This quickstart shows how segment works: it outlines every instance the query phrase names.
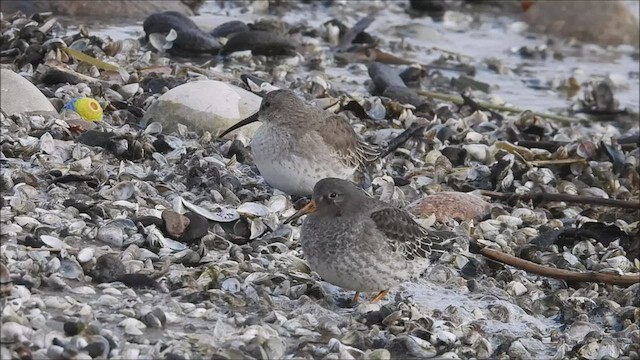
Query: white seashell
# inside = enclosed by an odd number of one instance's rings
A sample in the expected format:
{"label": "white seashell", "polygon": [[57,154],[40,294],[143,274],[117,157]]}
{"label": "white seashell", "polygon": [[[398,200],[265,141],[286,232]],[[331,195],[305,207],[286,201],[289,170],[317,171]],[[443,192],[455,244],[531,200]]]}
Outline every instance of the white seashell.
{"label": "white seashell", "polygon": [[77,220],[79,221],[74,221],[68,225],[67,230],[68,228],[68,233],[71,235],[80,235],[85,227],[86,227],[86,223],[82,220]]}
{"label": "white seashell", "polygon": [[172,250],[177,251],[181,251],[186,249],[187,247],[185,244],[169,238],[164,238],[164,247],[166,247]]}
{"label": "white seashell", "polygon": [[56,226],[55,225],[59,224],[61,220],[60,217],[50,213],[45,213],[47,214],[43,214],[40,218],[40,221],[45,224],[52,225]]}
{"label": "white seashell", "polygon": [[287,206],[287,199],[285,196],[281,195],[275,195],[268,200],[267,206],[272,213],[277,213],[281,212],[285,210]]}
{"label": "white seashell", "polygon": [[602,189],[594,187],[590,187],[588,188],[580,189],[578,192],[579,195],[595,197],[603,198],[608,199],[609,195]]}
{"label": "white seashell", "polygon": [[69,166],[69,170],[84,173],[88,172],[91,169],[92,161],[91,157],[86,157],[79,160],[72,162]]}
{"label": "white seashell", "polygon": [[95,253],[95,247],[87,247],[80,250],[77,255],[77,260],[81,263],[86,263],[88,262],[94,257]]}
{"label": "white seashell", "polygon": [[111,245],[118,247],[122,246],[126,235],[122,221],[123,220],[128,220],[135,227],[132,221],[127,219],[117,219],[108,222],[102,226],[98,229],[97,236],[98,240],[102,241]]}
{"label": "white seashell", "polygon": [[159,122],[152,122],[146,127],[144,133],[152,135],[160,134],[162,131],[163,127],[161,123]]}
{"label": "white seashell", "polygon": [[473,159],[482,163],[485,164],[487,160],[488,156],[489,147],[484,144],[469,144],[467,145],[463,145],[463,147]]}
{"label": "white seashell", "polygon": [[56,237],[48,235],[41,235],[39,239],[49,247],[55,249],[65,249],[69,247],[69,246],[62,241]]}
{"label": "white seashell", "polygon": [[99,194],[104,198],[108,200],[126,200],[130,198],[134,194],[135,190],[135,184],[130,181],[123,181],[110,188],[104,188],[99,191]]}
{"label": "white seashell", "polygon": [[613,257],[606,259],[607,264],[616,269],[618,269],[624,272],[626,272],[630,271],[633,267],[633,263],[624,256],[615,256],[617,257]]}
{"label": "white seashell", "polygon": [[39,221],[31,217],[27,216],[16,216],[13,219],[19,226],[23,227],[27,227],[27,226],[31,227],[35,227],[40,225]]}
{"label": "white seashell", "polygon": [[552,171],[548,168],[533,168],[525,173],[525,178],[530,180],[537,184],[542,184],[547,185],[556,178]]}
{"label": "white seashell", "polygon": [[407,335],[404,339],[404,343],[407,348],[411,354],[417,357],[424,358],[432,358],[436,356],[437,352],[433,345],[427,341],[418,337],[411,335]]}
{"label": "white seashell", "polygon": [[474,131],[471,131],[467,133],[465,137],[465,142],[470,144],[474,143],[478,143],[483,139],[483,135]]}
{"label": "white seashell", "polygon": [[252,240],[260,236],[267,230],[267,227],[260,218],[251,218],[247,220],[250,222],[250,239]]}
{"label": "white seashell", "polygon": [[270,214],[269,208],[261,204],[253,202],[247,202],[242,204],[237,208],[237,212],[242,215],[252,217],[261,217],[266,216]]}
{"label": "white seashell", "polygon": [[137,83],[133,83],[131,84],[123,85],[118,89],[118,93],[124,97],[126,99],[128,99],[136,94],[140,88],[140,85]]}
{"label": "white seashell", "polygon": [[168,39],[174,38],[173,34],[175,34],[175,30],[171,28],[171,32],[165,36],[164,34],[158,33],[153,33],[149,35],[149,43],[157,50],[161,53],[165,52],[173,47],[173,41]]}
{"label": "white seashell", "polygon": [[575,265],[581,262],[580,261],[575,255],[574,255],[568,252],[563,252],[562,255],[563,259],[567,261],[570,265]]}
{"label": "white seashell", "polygon": [[522,225],[523,221],[523,220],[519,218],[514,216],[504,215],[500,215],[496,217],[496,220],[507,226],[511,228],[516,228],[521,225]]}
{"label": "white seashell", "polygon": [[527,359],[531,359],[532,357],[530,353],[529,352],[519,340],[515,340],[510,344],[508,351],[509,358]]}
{"label": "white seashell", "polygon": [[523,223],[531,224],[535,224],[537,222],[537,218],[536,214],[533,210],[525,208],[517,208],[515,209],[514,209],[511,215],[513,217],[521,219]]}
{"label": "white seashell", "polygon": [[227,279],[223,281],[221,285],[221,289],[227,292],[234,294],[240,291],[241,289],[241,284],[240,282],[237,278],[233,277]]}
{"label": "white seashell", "polygon": [[80,279],[84,276],[84,272],[80,264],[74,259],[72,258],[62,259],[60,268],[58,271],[62,276],[68,279]]}
{"label": "white seashell", "polygon": [[54,140],[49,132],[45,132],[40,138],[40,148],[43,152],[51,155],[55,153],[56,151],[55,144]]}
{"label": "white seashell", "polygon": [[604,339],[600,342],[597,354],[595,358],[599,359],[606,358],[619,358],[621,354],[621,350],[620,349],[615,342],[609,339]]}
{"label": "white seashell", "polygon": [[447,331],[442,330],[437,332],[436,336],[438,340],[448,345],[454,344],[455,343],[457,339],[456,335],[452,333]]}
{"label": "white seashell", "polygon": [[[211,211],[200,206],[191,203],[184,199],[180,197],[181,203],[188,209],[210,220],[218,222],[232,222],[238,220],[240,216],[236,209],[219,207],[216,211]],[[174,206],[174,211],[178,212]]]}

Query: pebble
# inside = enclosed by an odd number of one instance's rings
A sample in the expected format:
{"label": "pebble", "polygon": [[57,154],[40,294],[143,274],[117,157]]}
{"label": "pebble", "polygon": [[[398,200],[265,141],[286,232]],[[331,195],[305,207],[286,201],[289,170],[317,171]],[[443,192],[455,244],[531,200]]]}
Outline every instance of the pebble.
{"label": "pebble", "polygon": [[491,205],[479,196],[470,193],[452,192],[441,192],[436,194],[424,196],[407,205],[406,209],[417,217],[428,217],[433,213],[438,221],[445,221],[448,217],[460,221],[469,220],[479,220],[489,215],[491,209]]}
{"label": "pebble", "polygon": [[0,69],[0,90],[2,94],[0,98],[0,107],[5,114],[9,115],[22,113],[31,114],[57,114],[57,111],[49,101],[36,86],[20,75],[8,69],[3,69]]}
{"label": "pebble", "polygon": [[[142,119],[143,123],[160,122],[166,130],[175,129],[178,123],[184,125],[193,130],[204,130],[214,133],[220,133],[232,125],[256,112],[260,106],[261,98],[256,95],[238,87],[215,80],[203,80],[192,82],[175,87],[161,96],[147,111]],[[230,133],[229,137],[239,133],[250,138],[261,124],[254,123]],[[214,98],[198,96],[201,94],[215,94]]]}

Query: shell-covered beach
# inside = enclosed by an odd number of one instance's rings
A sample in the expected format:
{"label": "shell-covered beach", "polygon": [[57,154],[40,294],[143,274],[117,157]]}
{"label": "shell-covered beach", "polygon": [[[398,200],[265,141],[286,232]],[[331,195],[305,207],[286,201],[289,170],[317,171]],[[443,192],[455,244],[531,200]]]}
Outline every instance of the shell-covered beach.
{"label": "shell-covered beach", "polygon": [[[525,1],[265,1],[157,2],[125,8],[107,3],[86,13],[61,6],[16,13],[3,1],[1,18],[0,213],[0,359],[408,359],[638,359],[640,355],[640,153],[637,3],[629,2],[583,10],[585,20],[576,15],[573,24],[587,21],[593,29],[576,33],[544,23],[567,15],[560,10]],[[219,137],[226,128],[258,111],[262,96],[273,89],[289,89],[308,103],[344,117],[363,140],[390,153],[377,163],[359,170],[353,181],[373,197],[410,212],[424,228],[455,234],[430,256],[431,265],[417,280],[400,284],[380,303],[368,302],[375,294],[362,294],[359,304],[349,304],[353,292],[328,284],[310,268],[300,247],[300,222],[282,223],[308,202],[308,197],[287,195],[267,184],[254,163],[250,142],[260,122]],[[507,255],[511,265],[491,255]]]}

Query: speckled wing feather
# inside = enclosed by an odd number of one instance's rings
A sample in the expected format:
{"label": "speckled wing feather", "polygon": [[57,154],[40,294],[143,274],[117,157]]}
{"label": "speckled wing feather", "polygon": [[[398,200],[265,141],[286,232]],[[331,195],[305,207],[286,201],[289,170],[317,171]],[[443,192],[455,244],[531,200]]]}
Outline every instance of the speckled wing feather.
{"label": "speckled wing feather", "polygon": [[341,156],[343,162],[350,167],[360,166],[373,161],[379,158],[379,152],[377,148],[361,139],[356,133],[346,119],[337,115],[326,117],[322,123],[317,123],[316,129],[328,145],[336,149]]}
{"label": "speckled wing feather", "polygon": [[406,212],[400,209],[394,208],[385,208],[371,213],[370,218],[374,221],[376,228],[386,236],[393,251],[399,252],[408,260],[413,260],[417,258],[427,258],[431,250],[431,242],[428,231],[413,220],[413,218]]}

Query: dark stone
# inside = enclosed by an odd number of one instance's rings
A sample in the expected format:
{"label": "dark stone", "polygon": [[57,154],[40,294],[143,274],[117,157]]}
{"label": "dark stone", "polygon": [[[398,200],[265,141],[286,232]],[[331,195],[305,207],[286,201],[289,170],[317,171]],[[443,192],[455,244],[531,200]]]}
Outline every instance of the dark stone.
{"label": "dark stone", "polygon": [[445,4],[444,0],[411,0],[409,1],[411,9],[418,11],[439,14],[444,13],[445,9]]}
{"label": "dark stone", "polygon": [[[82,17],[90,17],[96,19],[104,19],[108,17],[111,19],[130,18],[141,18],[152,13],[167,10],[173,10],[182,12],[188,15],[193,15],[193,11],[188,6],[189,1],[166,0],[136,1],[127,2],[118,0],[104,0],[98,5],[92,0],[22,0],[18,1],[4,1],[0,2],[0,11],[6,14],[10,14],[20,10],[27,15],[31,14],[51,12],[57,16],[67,16],[71,18]],[[190,2],[197,6],[197,2]]]}
{"label": "dark stone", "polygon": [[92,358],[105,357],[108,355],[110,348],[110,342],[105,338],[101,336],[92,336],[92,340],[83,350],[87,352]]}
{"label": "dark stone", "polygon": [[234,193],[238,192],[241,188],[242,186],[238,178],[232,175],[227,174],[222,176],[220,180],[220,184],[228,189],[233,191]]}
{"label": "dark stone", "polygon": [[183,215],[190,219],[190,223],[186,230],[178,240],[178,241],[189,244],[197,243],[201,239],[208,233],[209,228],[209,224],[208,219],[198,214],[191,212],[189,212]]}
{"label": "dark stone", "polygon": [[78,334],[84,329],[85,325],[84,323],[76,321],[69,321],[64,323],[63,328],[64,331],[67,336],[74,336]]}
{"label": "dark stone", "polygon": [[228,152],[227,157],[230,158],[234,155],[235,155],[238,162],[243,163],[250,157],[249,151],[247,149],[243,144],[241,141],[236,139],[231,144]]}
{"label": "dark stone", "polygon": [[405,84],[395,69],[385,64],[377,62],[374,62],[368,65],[368,73],[373,82],[375,86],[375,92],[378,94],[382,94],[387,88],[392,86],[401,87],[405,87]]}
{"label": "dark stone", "polygon": [[178,354],[172,353],[167,353],[165,356],[165,360],[185,360],[185,357],[182,356]]}
{"label": "dark stone", "polygon": [[160,93],[163,88],[171,89],[185,82],[172,77],[166,77],[155,73],[151,73],[143,79],[140,83],[140,85],[145,92],[152,93]]}
{"label": "dark stone", "polygon": [[402,86],[390,86],[386,88],[382,95],[386,97],[390,98],[404,104],[409,104],[413,105],[417,107],[424,103],[426,100],[420,96],[412,89],[406,87],[403,82]]}
{"label": "dark stone", "polygon": [[124,265],[116,255],[106,254],[101,256],[97,260],[96,265],[91,272],[92,277],[94,282],[100,283],[111,282],[119,281],[125,273],[124,269],[125,269]]}
{"label": "dark stone", "polygon": [[238,20],[230,21],[222,24],[218,26],[210,32],[210,35],[214,37],[228,37],[231,35],[242,32],[249,31],[249,26],[243,22]]}
{"label": "dark stone", "polygon": [[296,54],[295,47],[291,40],[283,36],[273,32],[252,30],[239,33],[230,38],[220,52],[221,55],[227,55],[234,52],[240,51],[251,50],[253,55],[278,56],[293,56]]}
{"label": "dark stone", "polygon": [[399,74],[399,76],[407,86],[413,86],[417,87],[420,85],[420,81],[424,74],[424,70],[413,66],[409,66]]}
{"label": "dark stone", "polygon": [[112,138],[116,135],[113,133],[109,133],[100,131],[90,130],[81,134],[77,139],[78,142],[89,146],[98,146],[106,149],[110,147],[112,143]]}
{"label": "dark stone", "polygon": [[393,177],[394,183],[394,185],[399,187],[407,185],[411,183],[410,180],[400,177]]}
{"label": "dark stone", "polygon": [[452,146],[448,146],[442,149],[441,148],[441,153],[451,162],[453,166],[462,166],[466,157],[467,153],[466,149]]}
{"label": "dark stone", "polygon": [[145,274],[135,273],[126,274],[122,275],[119,279],[122,283],[129,287],[136,288],[158,288],[159,286],[157,282],[152,278]]}
{"label": "dark stone", "polygon": [[148,40],[150,34],[155,33],[168,34],[172,28],[177,32],[177,37],[173,42],[173,47],[167,51],[170,53],[178,53],[181,55],[186,55],[190,53],[197,54],[209,53],[210,54],[217,54],[221,47],[217,40],[207,33],[201,30],[193,21],[183,14],[173,11],[151,14],[143,23],[143,28],[145,32],[145,39]]}
{"label": "dark stone", "polygon": [[44,72],[40,77],[40,81],[44,84],[49,85],[64,84],[68,84],[75,85],[83,82],[80,77],[71,73],[57,69],[51,68]]}
{"label": "dark stone", "polygon": [[152,143],[157,152],[165,154],[174,149],[164,140],[164,136],[162,135],[158,135],[156,140]]}

